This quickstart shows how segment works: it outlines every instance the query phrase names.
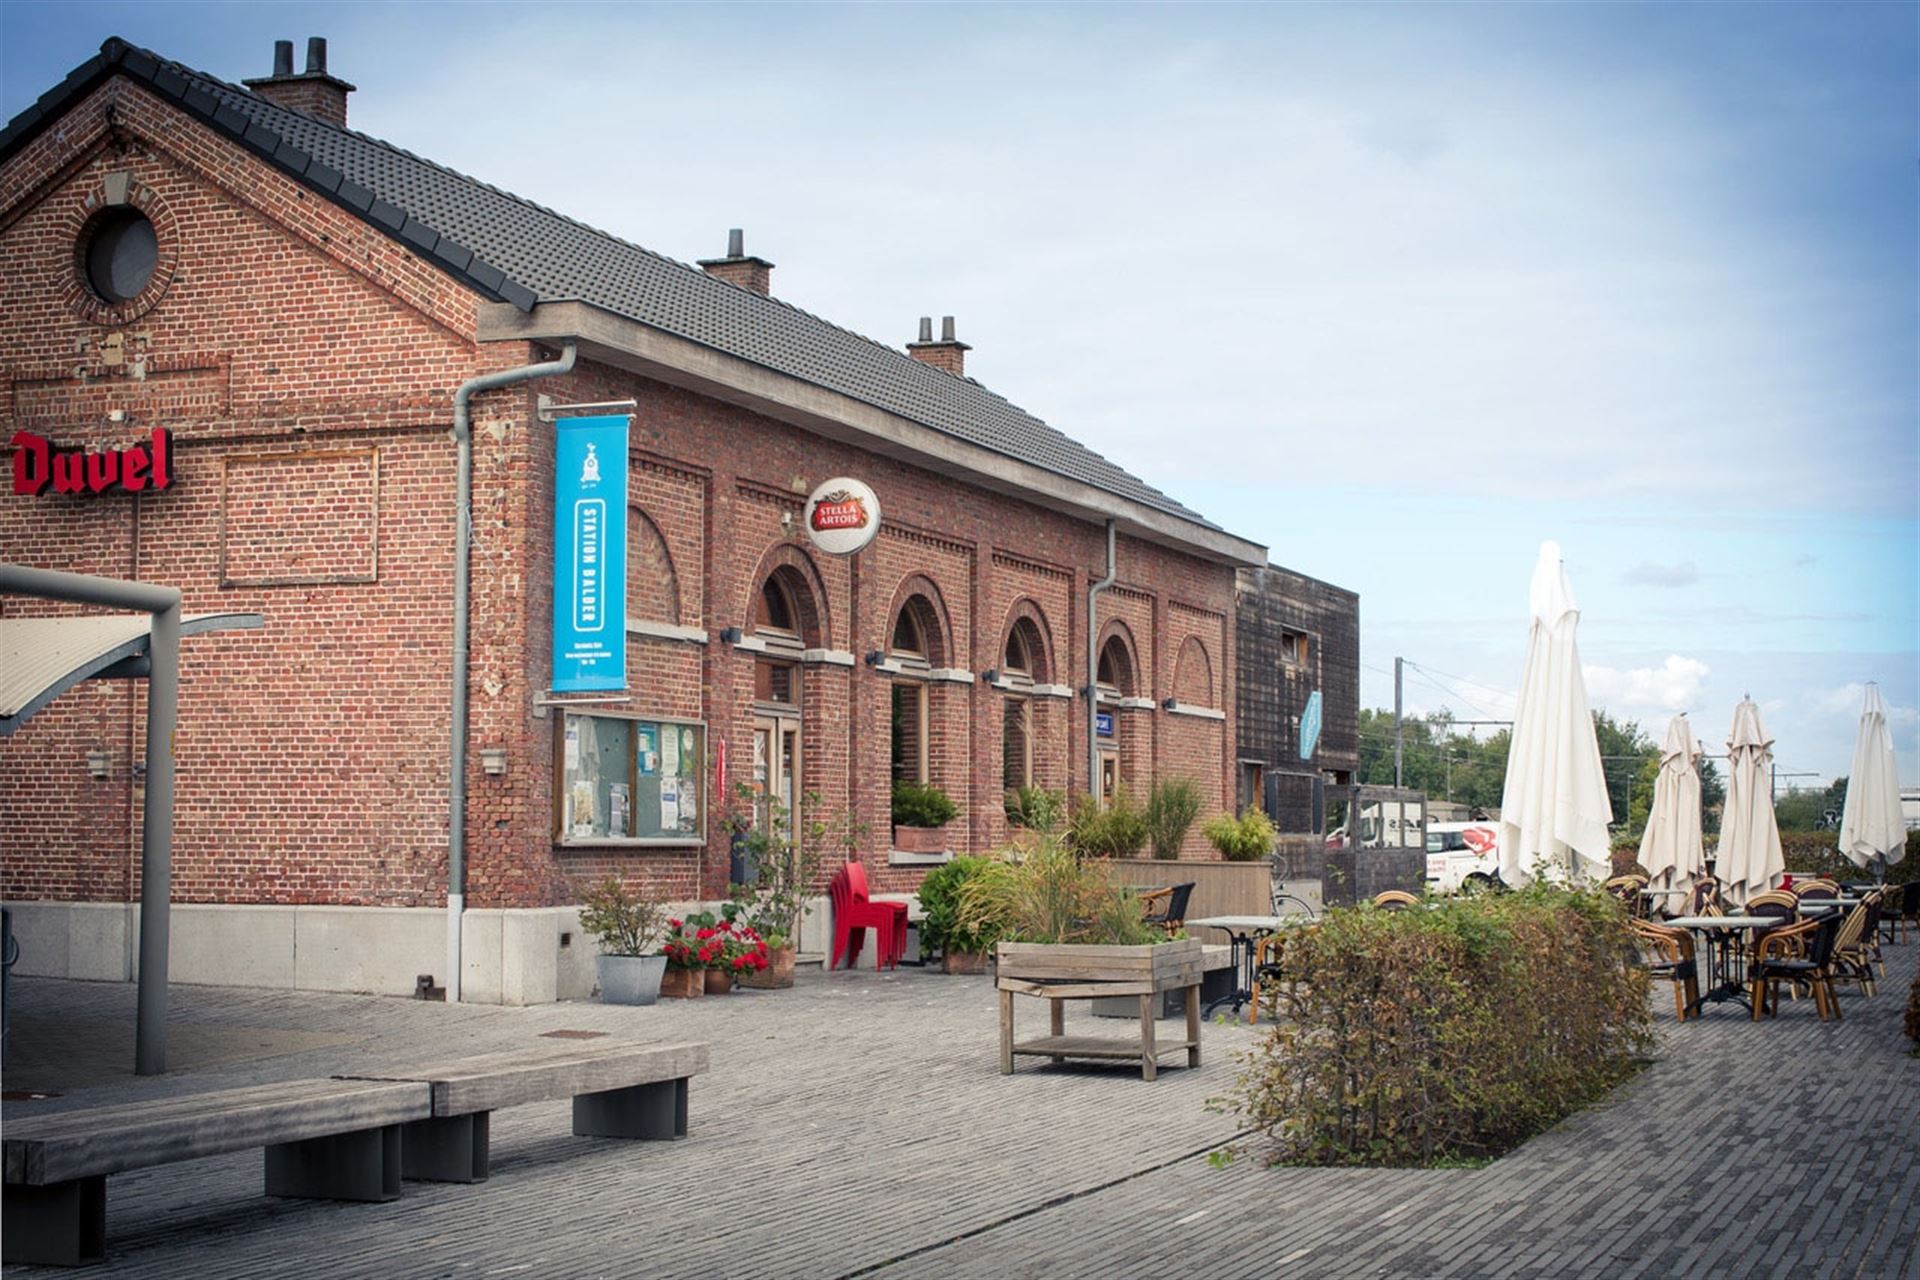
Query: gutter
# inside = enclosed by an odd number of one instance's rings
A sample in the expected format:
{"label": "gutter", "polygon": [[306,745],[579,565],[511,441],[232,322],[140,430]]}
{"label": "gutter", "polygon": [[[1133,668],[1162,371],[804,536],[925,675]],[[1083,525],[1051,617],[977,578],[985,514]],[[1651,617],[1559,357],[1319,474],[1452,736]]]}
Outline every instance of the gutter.
{"label": "gutter", "polygon": [[454,573],[452,711],[449,800],[448,935],[448,970],[445,987],[448,1004],[460,1001],[462,966],[462,919],[465,883],[466,773],[467,768],[472,460],[470,401],[475,395],[512,384],[569,373],[575,367],[577,344],[567,341],[560,359],[474,377],[461,384],[454,396],[452,433],[457,445],[456,539]]}
{"label": "gutter", "polygon": [[1098,645],[1097,596],[1113,585],[1116,579],[1116,522],[1110,518],[1106,522],[1106,576],[1089,585],[1087,600],[1087,664],[1086,671],[1089,779],[1089,793],[1097,808],[1099,801],[1097,722],[1098,711],[1097,678]]}

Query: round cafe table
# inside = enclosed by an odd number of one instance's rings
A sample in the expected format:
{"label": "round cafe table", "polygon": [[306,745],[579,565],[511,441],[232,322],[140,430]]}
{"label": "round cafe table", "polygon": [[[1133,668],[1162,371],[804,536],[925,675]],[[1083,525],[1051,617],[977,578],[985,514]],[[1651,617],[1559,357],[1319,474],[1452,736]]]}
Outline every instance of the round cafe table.
{"label": "round cafe table", "polygon": [[1706,956],[1706,972],[1710,979],[1698,998],[1687,1006],[1689,1016],[1699,1013],[1705,1003],[1733,1000],[1751,1009],[1744,983],[1732,975],[1727,954],[1733,931],[1781,925],[1780,917],[1765,916],[1723,915],[1679,917],[1664,922],[1667,927],[1688,929],[1702,940]]}

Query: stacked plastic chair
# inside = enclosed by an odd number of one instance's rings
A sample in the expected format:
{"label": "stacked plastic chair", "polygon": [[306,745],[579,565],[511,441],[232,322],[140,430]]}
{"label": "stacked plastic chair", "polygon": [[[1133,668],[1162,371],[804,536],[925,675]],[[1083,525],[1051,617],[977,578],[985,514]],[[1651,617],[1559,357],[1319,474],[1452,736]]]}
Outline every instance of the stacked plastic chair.
{"label": "stacked plastic chair", "polygon": [[831,879],[830,892],[833,914],[834,943],[829,968],[837,968],[844,953],[848,969],[856,966],[867,928],[875,929],[878,962],[882,968],[895,968],[904,952],[908,928],[908,908],[906,903],[884,902],[875,903],[870,900],[863,864],[851,860]]}

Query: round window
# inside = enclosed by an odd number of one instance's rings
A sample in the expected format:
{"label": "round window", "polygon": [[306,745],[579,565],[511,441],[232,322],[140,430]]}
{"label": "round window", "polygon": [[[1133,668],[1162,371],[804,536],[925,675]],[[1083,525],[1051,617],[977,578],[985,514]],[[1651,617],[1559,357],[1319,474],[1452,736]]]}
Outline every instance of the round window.
{"label": "round window", "polygon": [[132,209],[120,208],[108,212],[96,220],[83,246],[83,255],[87,282],[97,296],[108,303],[117,304],[136,298],[152,279],[158,260],[158,243],[153,225],[144,215]]}

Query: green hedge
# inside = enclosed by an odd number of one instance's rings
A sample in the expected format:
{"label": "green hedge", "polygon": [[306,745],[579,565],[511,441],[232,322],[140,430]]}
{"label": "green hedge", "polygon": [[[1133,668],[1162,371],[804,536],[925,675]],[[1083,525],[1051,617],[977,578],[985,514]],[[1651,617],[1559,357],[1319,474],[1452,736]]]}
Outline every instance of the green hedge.
{"label": "green hedge", "polygon": [[1618,905],[1605,895],[1538,885],[1515,893],[1447,900],[1435,909],[1382,910],[1369,906],[1329,911],[1318,926],[1288,933],[1281,981],[1266,988],[1275,1028],[1251,1056],[1227,1105],[1272,1140],[1278,1163],[1418,1166],[1488,1157],[1509,1149],[1598,1098],[1629,1074],[1650,1044],[1648,986]]}
{"label": "green hedge", "polygon": [[[1862,868],[1837,850],[1837,831],[1806,832],[1787,831],[1780,833],[1786,870],[1795,873],[1809,872],[1828,876],[1844,882],[1874,878],[1876,868]],[[1891,882],[1902,883],[1920,877],[1920,829],[1907,833],[1905,858],[1886,869]]]}

